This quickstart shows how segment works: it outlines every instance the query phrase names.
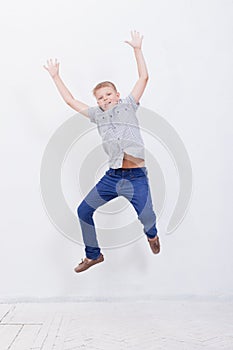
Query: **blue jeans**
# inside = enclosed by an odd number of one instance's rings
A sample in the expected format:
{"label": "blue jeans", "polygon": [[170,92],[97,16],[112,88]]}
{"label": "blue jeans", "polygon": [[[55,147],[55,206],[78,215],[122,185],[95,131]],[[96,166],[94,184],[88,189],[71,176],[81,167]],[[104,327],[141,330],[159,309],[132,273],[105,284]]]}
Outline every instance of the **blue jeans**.
{"label": "blue jeans", "polygon": [[90,259],[97,259],[100,254],[100,250],[97,239],[95,227],[93,219],[93,215],[96,209],[111,200],[119,196],[124,196],[132,204],[136,211],[139,219],[143,225],[144,229],[143,229],[148,238],[152,238],[157,235],[156,222],[156,217],[153,208],[150,189],[148,179],[148,174],[146,166],[139,168],[120,168],[116,169],[110,168],[105,174],[87,195],[78,207],[77,210],[82,232],[86,255]]}

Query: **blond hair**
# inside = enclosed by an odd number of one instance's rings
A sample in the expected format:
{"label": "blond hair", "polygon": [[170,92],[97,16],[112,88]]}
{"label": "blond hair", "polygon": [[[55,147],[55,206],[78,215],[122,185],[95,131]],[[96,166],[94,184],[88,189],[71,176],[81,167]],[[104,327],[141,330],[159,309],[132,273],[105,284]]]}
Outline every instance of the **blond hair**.
{"label": "blond hair", "polygon": [[112,82],[108,81],[104,81],[99,83],[94,87],[94,89],[92,90],[94,97],[95,95],[97,90],[104,87],[112,87],[115,91],[116,93],[117,91],[116,87]]}

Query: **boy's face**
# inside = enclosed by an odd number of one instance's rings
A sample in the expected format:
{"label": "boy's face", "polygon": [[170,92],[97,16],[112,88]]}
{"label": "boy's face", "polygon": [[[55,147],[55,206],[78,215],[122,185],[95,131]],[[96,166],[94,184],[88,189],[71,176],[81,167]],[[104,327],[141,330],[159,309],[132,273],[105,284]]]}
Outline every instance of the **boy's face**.
{"label": "boy's face", "polygon": [[99,106],[100,107],[105,111],[112,108],[112,107],[118,103],[120,96],[119,92],[117,92],[111,87],[110,87],[106,86],[108,87],[103,87],[97,90],[95,94],[96,99]]}

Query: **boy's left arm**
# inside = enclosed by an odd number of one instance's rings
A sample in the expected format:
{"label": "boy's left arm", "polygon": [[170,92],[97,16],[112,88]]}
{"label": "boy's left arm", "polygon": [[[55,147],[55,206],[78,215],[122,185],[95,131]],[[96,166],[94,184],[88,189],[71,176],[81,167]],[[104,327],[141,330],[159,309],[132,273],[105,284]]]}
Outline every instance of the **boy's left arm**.
{"label": "boy's left arm", "polygon": [[127,43],[132,47],[133,47],[136,60],[137,64],[139,78],[136,83],[132,90],[131,94],[134,98],[136,103],[138,103],[144,91],[147,84],[149,78],[147,69],[145,61],[143,56],[142,49],[141,50],[143,36],[140,37],[140,36],[139,32],[133,31],[135,32],[131,32],[132,41],[124,41]]}

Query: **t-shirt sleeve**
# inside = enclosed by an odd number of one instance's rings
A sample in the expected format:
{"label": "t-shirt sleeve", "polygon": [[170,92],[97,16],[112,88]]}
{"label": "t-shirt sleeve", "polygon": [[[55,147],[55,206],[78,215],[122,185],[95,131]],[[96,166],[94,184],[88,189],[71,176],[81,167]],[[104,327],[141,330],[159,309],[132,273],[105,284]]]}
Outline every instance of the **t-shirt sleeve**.
{"label": "t-shirt sleeve", "polygon": [[99,107],[89,107],[88,110],[88,117],[89,117],[91,122],[96,123],[96,112],[98,108]]}
{"label": "t-shirt sleeve", "polygon": [[140,105],[139,101],[137,104],[133,96],[131,95],[133,94],[129,94],[126,98],[126,102],[130,104],[136,112],[136,110],[137,110]]}

